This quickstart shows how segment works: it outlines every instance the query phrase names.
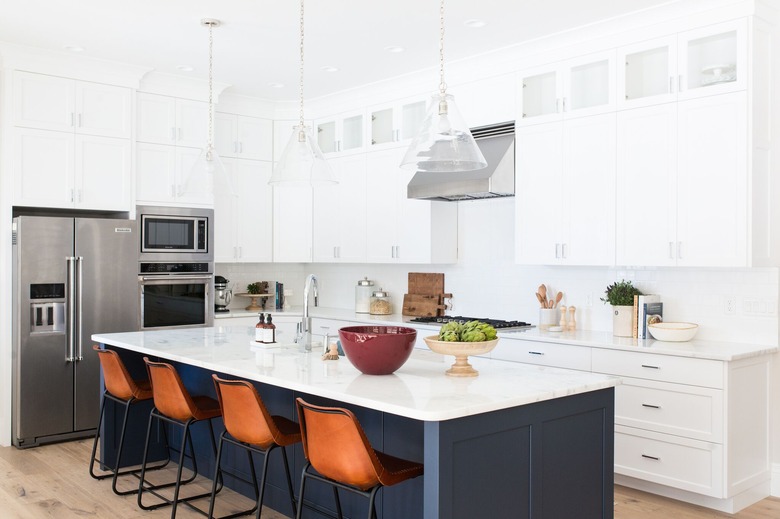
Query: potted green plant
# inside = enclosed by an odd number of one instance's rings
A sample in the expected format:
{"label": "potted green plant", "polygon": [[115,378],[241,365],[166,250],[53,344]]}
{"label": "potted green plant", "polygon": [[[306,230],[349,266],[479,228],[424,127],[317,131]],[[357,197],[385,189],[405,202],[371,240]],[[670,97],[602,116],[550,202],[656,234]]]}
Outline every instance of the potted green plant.
{"label": "potted green plant", "polygon": [[259,294],[260,292],[260,283],[258,282],[252,282],[254,283],[249,283],[247,286],[247,293],[250,294]]}
{"label": "potted green plant", "polygon": [[605,292],[605,297],[600,298],[604,303],[608,303],[612,306],[613,312],[613,335],[624,337],[632,337],[632,318],[634,295],[642,295],[640,290],[633,286],[631,281],[622,280],[608,285]]}

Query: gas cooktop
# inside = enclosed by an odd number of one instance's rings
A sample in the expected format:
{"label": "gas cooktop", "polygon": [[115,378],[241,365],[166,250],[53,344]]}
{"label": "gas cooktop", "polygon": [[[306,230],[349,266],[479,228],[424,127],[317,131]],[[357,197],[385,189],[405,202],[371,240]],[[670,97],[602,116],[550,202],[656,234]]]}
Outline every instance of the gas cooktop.
{"label": "gas cooktop", "polygon": [[519,321],[510,321],[485,318],[481,318],[458,316],[431,316],[429,317],[417,317],[410,320],[410,322],[421,323],[427,323],[442,324],[454,321],[463,323],[474,320],[480,321],[488,324],[499,330],[524,329],[534,327],[530,323]]}

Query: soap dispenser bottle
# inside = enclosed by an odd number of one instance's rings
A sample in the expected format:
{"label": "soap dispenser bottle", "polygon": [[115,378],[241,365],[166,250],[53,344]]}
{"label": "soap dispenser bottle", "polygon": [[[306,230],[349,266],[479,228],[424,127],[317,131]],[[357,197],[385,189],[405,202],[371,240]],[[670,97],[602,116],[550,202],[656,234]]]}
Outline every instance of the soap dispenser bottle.
{"label": "soap dispenser bottle", "polygon": [[264,341],[265,335],[264,336],[265,329],[265,321],[264,314],[260,312],[259,316],[259,320],[255,327],[255,342],[262,343],[266,341]]}

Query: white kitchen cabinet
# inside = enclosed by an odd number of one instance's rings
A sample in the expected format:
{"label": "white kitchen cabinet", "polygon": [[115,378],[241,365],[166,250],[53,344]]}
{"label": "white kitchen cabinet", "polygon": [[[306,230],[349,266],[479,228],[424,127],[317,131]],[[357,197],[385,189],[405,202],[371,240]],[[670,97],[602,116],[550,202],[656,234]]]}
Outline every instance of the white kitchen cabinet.
{"label": "white kitchen cabinet", "polygon": [[614,50],[575,58],[548,66],[522,71],[520,77],[519,116],[516,121],[517,126],[542,123],[609,112],[615,109],[615,55]]}
{"label": "white kitchen cabinet", "polygon": [[267,119],[217,112],[214,117],[214,145],[220,157],[228,157],[269,161],[273,160],[273,121]]}
{"label": "white kitchen cabinet", "polygon": [[226,172],[231,181],[235,195],[231,194],[226,184],[220,182],[215,185],[214,210],[215,262],[271,262],[273,249],[273,203],[272,188],[268,184],[271,174],[272,166],[270,162],[228,158],[223,160]]}
{"label": "white kitchen cabinet", "polygon": [[56,208],[72,208],[88,210],[104,210],[127,211],[132,208],[131,169],[131,152],[130,141],[126,139],[76,134],[65,132],[18,127],[13,130],[14,151],[13,156],[14,205]]}
{"label": "white kitchen cabinet", "polygon": [[201,151],[193,148],[145,143],[139,142],[136,146],[136,166],[137,175],[136,196],[138,203],[153,205],[192,205],[209,206],[213,205],[213,194],[209,192],[207,186],[191,186],[190,191],[185,191],[186,182]]}
{"label": "white kitchen cabinet", "polygon": [[285,183],[273,185],[273,262],[282,262],[307,263],[312,261],[312,225],[313,189],[318,189],[323,186],[314,186],[304,183]]}
{"label": "white kitchen cabinet", "polygon": [[315,137],[322,153],[327,155],[359,152],[365,150],[365,110],[359,110],[344,113],[331,117],[316,121],[314,127],[316,133]]}
{"label": "white kitchen cabinet", "polygon": [[419,131],[426,114],[427,106],[427,100],[418,98],[411,98],[398,102],[376,106],[368,108],[369,120],[368,130],[369,134],[367,141],[371,150],[375,150],[407,144],[415,137]]}
{"label": "white kitchen cabinet", "polygon": [[317,186],[313,191],[313,223],[312,258],[314,262],[364,263],[366,259],[367,198],[366,193],[366,154],[359,154],[350,156],[334,158],[328,161],[339,181],[335,184]]}
{"label": "white kitchen cabinet", "polygon": [[516,262],[525,264],[610,265],[614,263],[615,129],[615,114],[604,114],[520,128],[517,132],[516,184],[523,187],[516,193]]}
{"label": "white kitchen cabinet", "polygon": [[615,407],[615,470],[617,483],[697,502],[697,498],[680,492],[684,491],[716,499],[699,503],[733,513],[746,503],[740,494],[765,484],[769,479],[769,429],[768,416],[770,361],[767,355],[728,361],[594,348],[592,352],[592,371],[623,377],[624,383],[616,387]]}
{"label": "white kitchen cabinet", "polygon": [[747,151],[747,92],[735,92],[721,95],[702,97],[679,102],[622,111],[618,114],[618,176],[616,262],[621,265],[654,266],[749,266],[747,206],[748,194]]}
{"label": "white kitchen cabinet", "polygon": [[139,92],[137,96],[137,126],[136,135],[139,142],[182,146],[196,148],[204,148],[208,140],[208,103],[154,94]]}
{"label": "white kitchen cabinet", "polygon": [[21,71],[15,71],[14,76],[14,126],[59,131],[85,135],[122,138],[129,138],[131,134],[131,90],[127,88]]}
{"label": "white kitchen cabinet", "polygon": [[714,95],[746,89],[748,75],[747,64],[747,20],[739,19],[626,46],[618,49],[618,62],[621,68],[618,74],[618,108],[637,107],[704,96]]}
{"label": "white kitchen cabinet", "polygon": [[450,202],[435,202],[407,198],[407,184],[415,172],[398,167],[406,150],[401,147],[367,154],[367,171],[366,182],[368,198],[367,261],[371,263],[455,263],[457,259],[457,204]]}

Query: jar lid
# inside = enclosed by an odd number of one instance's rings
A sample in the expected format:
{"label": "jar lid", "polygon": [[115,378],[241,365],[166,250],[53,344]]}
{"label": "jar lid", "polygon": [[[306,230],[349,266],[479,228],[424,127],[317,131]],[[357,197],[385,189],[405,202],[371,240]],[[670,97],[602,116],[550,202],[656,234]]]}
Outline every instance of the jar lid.
{"label": "jar lid", "polygon": [[363,280],[359,280],[358,282],[358,286],[373,286],[373,281],[367,279],[367,277],[366,276]]}
{"label": "jar lid", "polygon": [[372,292],[372,297],[377,297],[381,298],[388,297],[388,293],[382,289],[380,287],[380,290]]}

